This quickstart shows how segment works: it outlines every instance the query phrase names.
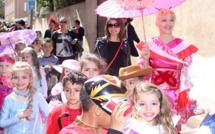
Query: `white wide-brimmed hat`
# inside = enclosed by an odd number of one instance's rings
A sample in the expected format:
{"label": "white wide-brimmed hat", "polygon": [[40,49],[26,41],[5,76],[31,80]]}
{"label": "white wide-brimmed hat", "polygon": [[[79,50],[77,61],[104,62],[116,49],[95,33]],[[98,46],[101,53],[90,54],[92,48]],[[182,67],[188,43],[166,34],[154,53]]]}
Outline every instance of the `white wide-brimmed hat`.
{"label": "white wide-brimmed hat", "polygon": [[70,59],[72,60],[67,60],[63,61],[63,63],[59,65],[53,65],[53,68],[59,72],[60,73],[62,73],[64,67],[65,68],[73,70],[79,70],[80,66],[80,63],[78,61],[74,60]]}

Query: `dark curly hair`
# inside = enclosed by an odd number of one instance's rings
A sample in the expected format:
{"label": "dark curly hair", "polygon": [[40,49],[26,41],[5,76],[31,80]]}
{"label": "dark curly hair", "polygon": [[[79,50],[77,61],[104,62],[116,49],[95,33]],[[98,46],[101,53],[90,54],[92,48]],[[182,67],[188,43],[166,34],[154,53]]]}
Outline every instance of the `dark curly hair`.
{"label": "dark curly hair", "polygon": [[88,79],[87,76],[80,72],[76,70],[74,70],[74,71],[63,77],[62,83],[64,87],[67,81],[69,81],[73,84],[71,85],[77,84],[81,84],[82,86],[87,79]]}

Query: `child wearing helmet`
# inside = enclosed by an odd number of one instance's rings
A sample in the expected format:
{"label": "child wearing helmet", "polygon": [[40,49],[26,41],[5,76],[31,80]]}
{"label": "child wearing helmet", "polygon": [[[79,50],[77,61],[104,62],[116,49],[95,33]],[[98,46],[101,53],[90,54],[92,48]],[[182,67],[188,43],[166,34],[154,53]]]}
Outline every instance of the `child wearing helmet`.
{"label": "child wearing helmet", "polygon": [[101,75],[94,77],[85,82],[84,85],[83,89],[81,90],[80,97],[82,108],[82,113],[81,115],[76,117],[76,119],[73,123],[61,130],[60,134],[61,134],[83,133],[88,134],[100,134],[98,133],[104,134],[108,133],[115,134],[122,134],[123,128],[126,121],[130,116],[131,110],[132,110],[128,95],[124,92],[123,87],[120,80],[117,77],[108,75]]}

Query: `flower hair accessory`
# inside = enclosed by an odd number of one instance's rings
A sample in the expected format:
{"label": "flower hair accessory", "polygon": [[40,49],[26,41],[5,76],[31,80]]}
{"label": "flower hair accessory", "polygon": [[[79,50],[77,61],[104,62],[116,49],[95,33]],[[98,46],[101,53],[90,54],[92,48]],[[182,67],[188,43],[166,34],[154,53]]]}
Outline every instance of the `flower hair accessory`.
{"label": "flower hair accessory", "polygon": [[0,57],[0,62],[7,62],[13,64],[14,64],[14,60],[8,55],[4,54],[4,55]]}

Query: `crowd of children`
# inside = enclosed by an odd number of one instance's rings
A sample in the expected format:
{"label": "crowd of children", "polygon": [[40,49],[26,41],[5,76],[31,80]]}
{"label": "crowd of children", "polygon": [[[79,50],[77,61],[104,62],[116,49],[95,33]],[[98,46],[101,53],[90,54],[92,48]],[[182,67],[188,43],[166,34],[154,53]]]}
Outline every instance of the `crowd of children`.
{"label": "crowd of children", "polygon": [[[67,19],[62,17],[60,26],[64,26],[64,31],[52,31],[56,38],[54,44],[51,38],[42,38],[41,32],[37,30],[38,36],[31,44],[26,44],[21,40],[17,40],[14,50],[15,55],[8,53],[0,53],[0,133],[11,134],[91,134],[123,134],[175,134],[180,133],[181,125],[185,123],[190,116],[194,115],[195,102],[189,100],[189,97],[185,97],[188,93],[191,87],[189,83],[188,70],[192,60],[192,54],[198,51],[196,47],[181,39],[175,38],[172,34],[175,21],[175,15],[170,9],[161,9],[157,16],[156,24],[159,28],[160,36],[147,40],[146,45],[140,42],[137,46],[141,51],[140,63],[136,65],[131,65],[130,56],[130,52],[127,40],[123,38],[123,23],[121,19],[108,19],[105,28],[107,36],[97,40],[94,51],[97,54],[90,53],[82,55],[79,61],[68,57],[60,57],[52,54],[54,48],[56,49],[57,38],[56,34],[69,34],[66,28]],[[71,37],[69,45],[74,44]],[[182,104],[180,101],[181,98],[185,100]],[[113,74],[118,76],[106,75]]]}

